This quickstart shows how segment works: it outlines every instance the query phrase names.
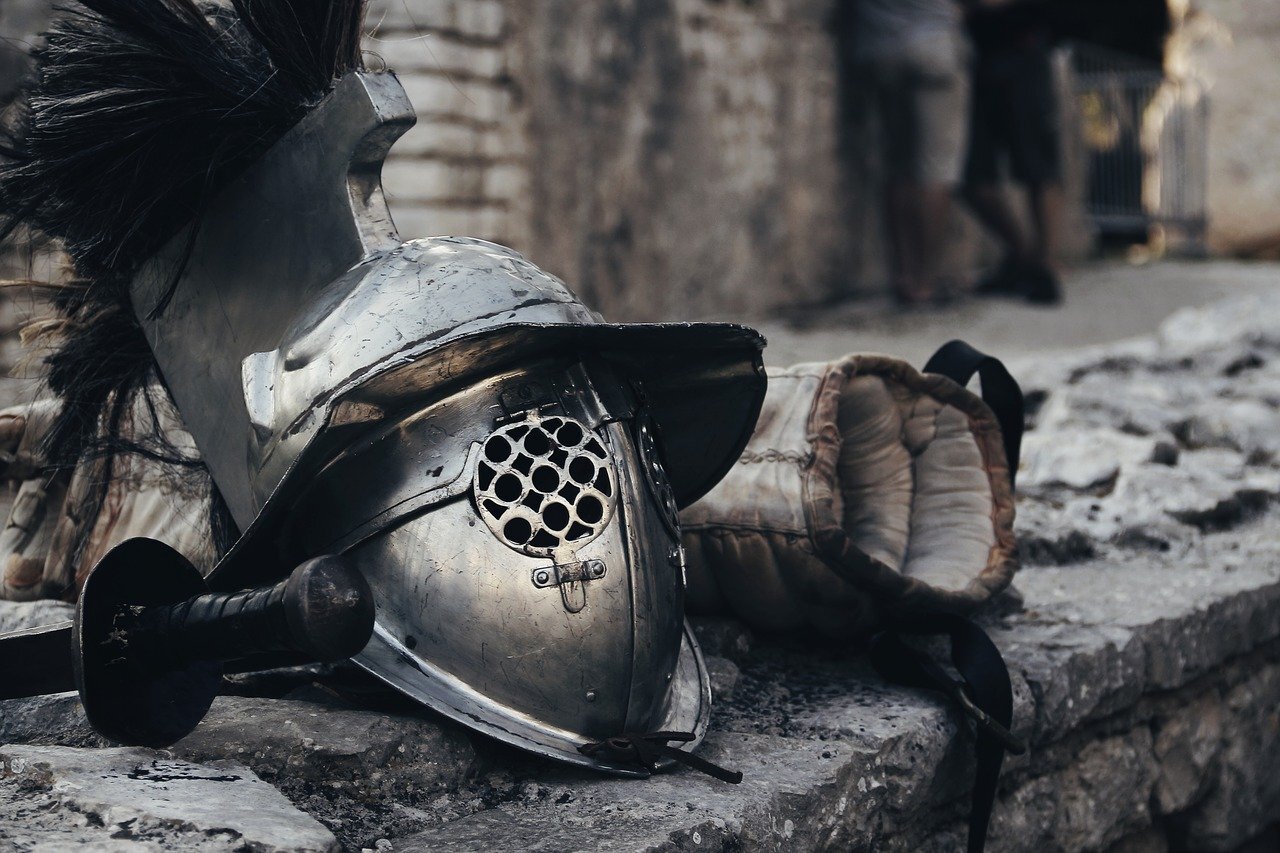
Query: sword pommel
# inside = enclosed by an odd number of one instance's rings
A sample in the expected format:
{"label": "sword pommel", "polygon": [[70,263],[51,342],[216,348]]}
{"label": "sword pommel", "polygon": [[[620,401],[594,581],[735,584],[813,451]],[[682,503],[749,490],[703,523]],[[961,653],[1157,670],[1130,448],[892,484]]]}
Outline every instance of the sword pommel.
{"label": "sword pommel", "polygon": [[301,564],[287,579],[272,587],[211,595],[201,575],[182,555],[157,540],[132,539],[116,547],[91,571],[81,594],[74,630],[76,683],[89,721],[105,738],[131,745],[166,747],[192,731],[205,716],[221,685],[223,663],[281,653],[303,657],[300,662],[331,662],[358,654],[373,633],[374,609],[371,590],[362,575],[340,556],[325,556]]}

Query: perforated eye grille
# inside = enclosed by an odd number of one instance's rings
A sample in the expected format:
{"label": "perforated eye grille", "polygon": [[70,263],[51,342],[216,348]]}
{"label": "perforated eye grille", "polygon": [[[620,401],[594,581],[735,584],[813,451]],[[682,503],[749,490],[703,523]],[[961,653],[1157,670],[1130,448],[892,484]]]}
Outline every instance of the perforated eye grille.
{"label": "perforated eye grille", "polygon": [[653,496],[661,511],[669,530],[677,539],[680,535],[679,514],[673,490],[662,463],[652,422],[645,415],[637,418],[636,434],[642,461]]}
{"label": "perforated eye grille", "polygon": [[614,472],[608,453],[599,438],[576,419],[558,416],[545,418],[535,417],[497,429],[484,440],[472,487],[477,510],[495,535],[505,544],[530,555],[545,556],[566,545],[584,545],[602,533],[613,512],[617,490]]}

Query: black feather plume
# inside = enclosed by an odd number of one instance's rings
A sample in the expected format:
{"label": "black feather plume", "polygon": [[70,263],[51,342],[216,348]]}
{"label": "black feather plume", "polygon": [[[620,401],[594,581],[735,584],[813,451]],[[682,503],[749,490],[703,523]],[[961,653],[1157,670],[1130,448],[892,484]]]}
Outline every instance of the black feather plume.
{"label": "black feather plume", "polygon": [[205,198],[289,129],[330,88],[335,77],[357,65],[362,2],[302,2],[298,0],[236,0],[233,8],[184,0],[86,0],[62,10],[37,54],[39,78],[28,98],[24,134],[9,144],[17,159],[0,170],[0,207],[15,225],[19,220],[63,241],[81,274],[91,278],[126,275],[197,215]]}
{"label": "black feather plume", "polygon": [[0,239],[23,225],[62,242],[84,284],[69,290],[60,307],[68,322],[63,345],[48,358],[50,388],[66,401],[48,449],[55,464],[74,465],[92,455],[109,456],[130,450],[114,429],[129,399],[143,390],[155,365],[129,301],[128,282],[139,266],[189,223],[197,222],[210,197],[288,131],[347,72],[358,68],[365,0],[231,0],[231,4],[185,0],[81,0],[61,8],[36,55],[37,70],[16,129],[0,139]]}
{"label": "black feather plume", "polygon": [[365,9],[363,3],[331,3],[324,0],[231,0],[241,20],[252,35],[266,50],[274,66],[298,92],[307,93],[327,87],[331,81],[360,66],[362,28]]}

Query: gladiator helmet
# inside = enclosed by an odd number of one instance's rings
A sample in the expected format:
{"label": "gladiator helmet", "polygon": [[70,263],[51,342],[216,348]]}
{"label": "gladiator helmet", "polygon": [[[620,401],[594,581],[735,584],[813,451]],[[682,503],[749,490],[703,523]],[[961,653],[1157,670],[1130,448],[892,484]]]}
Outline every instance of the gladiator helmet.
{"label": "gladiator helmet", "polygon": [[[46,73],[35,121],[63,107],[49,90],[69,76],[97,73],[107,81],[79,80],[64,108],[172,87],[173,105],[187,105],[192,87],[221,86],[227,110],[192,109],[192,123],[218,116],[207,135],[188,134],[188,144],[214,155],[265,136],[252,127],[218,140],[247,111],[275,120],[267,94],[284,102],[308,80],[308,93],[269,144],[207,172],[217,187],[169,210],[190,216],[154,245],[127,235],[141,250],[136,264],[102,252],[101,225],[62,203],[33,218],[67,242],[82,267],[128,268],[123,298],[226,507],[242,534],[206,580],[216,590],[269,584],[311,556],[342,553],[357,565],[374,591],[377,626],[355,663],[397,690],[460,723],[540,754],[623,774],[644,774],[653,766],[595,746],[625,734],[680,733],[691,750],[706,730],[710,701],[708,675],[684,615],[685,561],[677,512],[709,491],[734,463],[751,434],[765,391],[759,334],[726,324],[606,324],[562,283],[508,248],[463,236],[401,241],[384,198],[380,170],[391,146],[416,120],[395,74],[365,72],[358,59],[361,4],[236,0],[230,9],[180,0],[94,0],[49,42],[66,64]],[[0,191],[40,193],[40,158],[0,183]],[[120,47],[116,65],[85,68],[86,50]],[[134,206],[155,226],[165,205],[145,199]],[[98,109],[78,123],[117,121],[117,115]],[[136,133],[135,116],[122,116],[116,129]],[[331,52],[348,58],[312,67]],[[166,114],[165,134],[181,126]]]}
{"label": "gladiator helmet", "polygon": [[[202,226],[182,282],[165,312],[143,324],[177,403],[237,521],[249,530],[240,552],[266,536],[283,566],[314,554],[343,552],[353,558],[375,591],[377,619],[374,638],[355,661],[373,675],[445,715],[510,743],[565,760],[609,766],[578,748],[626,732],[680,731],[702,736],[709,711],[709,679],[684,616],[684,560],[677,511],[709,490],[738,456],[761,404],[760,338],[750,330],[728,325],[611,325],[603,323],[558,280],[507,248],[468,237],[398,240],[379,185],[379,168],[390,142],[413,121],[411,108],[394,75],[354,73],[217,200]],[[164,256],[134,281],[134,304],[144,317],[163,287]],[[235,576],[240,567],[264,564],[233,553],[214,575],[241,586],[261,579]]]}

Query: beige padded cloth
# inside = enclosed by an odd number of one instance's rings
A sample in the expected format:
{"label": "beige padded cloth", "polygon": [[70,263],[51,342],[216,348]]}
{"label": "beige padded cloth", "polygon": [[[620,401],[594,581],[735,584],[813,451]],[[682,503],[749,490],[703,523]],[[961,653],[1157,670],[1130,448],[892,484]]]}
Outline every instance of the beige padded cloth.
{"label": "beige padded cloth", "polygon": [[[214,566],[216,556],[210,526],[210,482],[204,469],[188,470],[129,453],[118,456],[100,513],[88,519],[82,511],[93,488],[104,477],[103,460],[84,461],[74,470],[48,473],[38,451],[62,404],[49,397],[29,405],[0,410],[0,479],[18,490],[7,521],[0,533],[0,600],[75,599],[89,571],[108,550],[126,539],[141,536],[158,539],[174,547],[205,573]],[[148,389],[151,404],[136,394],[120,428],[124,438],[162,433],[181,455],[198,459],[195,446],[162,384],[153,380]],[[82,552],[73,554],[73,547],[86,525],[91,525]]]}
{"label": "beige padded cloth", "polygon": [[981,399],[943,376],[922,374],[898,359],[875,355],[854,355],[829,364],[810,364],[770,372],[768,394],[755,433],[736,466],[710,494],[683,513],[691,612],[731,613],[762,630],[781,631],[810,627],[832,637],[846,638],[870,631],[894,614],[940,610],[969,612],[1008,585],[1016,568],[1013,495],[999,427],[993,413]]}

